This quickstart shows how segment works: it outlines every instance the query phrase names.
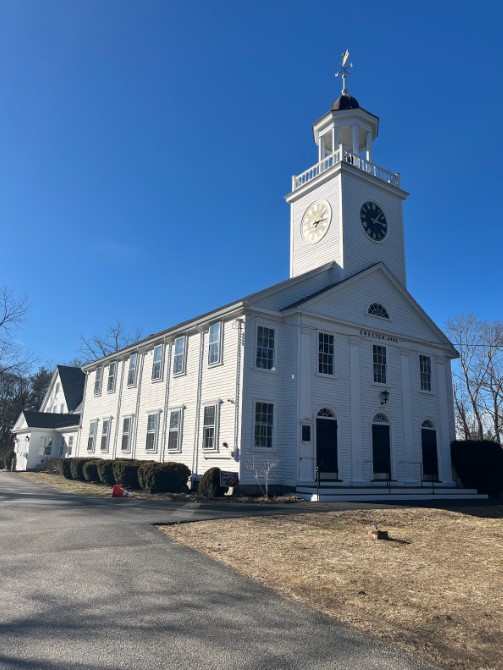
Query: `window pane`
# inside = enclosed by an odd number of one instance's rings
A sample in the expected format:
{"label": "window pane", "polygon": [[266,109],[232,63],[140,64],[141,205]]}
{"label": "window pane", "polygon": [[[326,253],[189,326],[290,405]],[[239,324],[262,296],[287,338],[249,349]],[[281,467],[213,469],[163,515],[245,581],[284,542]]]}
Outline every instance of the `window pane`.
{"label": "window pane", "polygon": [[168,440],[168,450],[179,450],[180,442],[179,438],[180,432],[180,424],[181,410],[173,410],[170,415],[170,422]]}
{"label": "window pane", "polygon": [[373,376],[374,382],[379,383],[386,383],[386,347],[377,345],[373,345]]}
{"label": "window pane", "polygon": [[153,414],[149,414],[147,420],[147,425],[146,448],[148,450],[154,450],[156,446],[158,415],[157,413]]}
{"label": "window pane", "polygon": [[217,323],[211,325],[209,331],[209,345],[208,362],[210,365],[220,362],[220,332],[221,324]]}
{"label": "window pane", "polygon": [[431,358],[428,356],[420,355],[420,372],[421,390],[431,391]]}
{"label": "window pane", "polygon": [[123,422],[122,440],[121,445],[121,451],[129,451],[130,445],[130,438],[132,418],[130,417],[124,417]]}
{"label": "window pane", "polygon": [[104,420],[102,426],[101,442],[100,447],[101,451],[107,451],[108,449],[109,430],[110,426],[110,420]]}
{"label": "window pane", "polygon": [[274,329],[261,326],[258,326],[257,333],[256,367],[264,369],[272,369],[274,366],[274,351],[275,341],[274,343],[275,333]]}
{"label": "window pane", "polygon": [[207,406],[204,408],[203,431],[203,449],[214,449],[216,445],[215,442],[215,430],[216,410],[216,406],[212,405],[213,406]]}
{"label": "window pane", "polygon": [[185,370],[185,344],[186,340],[185,336],[175,339],[174,351],[173,372],[175,374],[182,374]]}
{"label": "window pane", "polygon": [[134,385],[136,382],[137,357],[137,354],[132,354],[129,359],[129,363],[128,378],[127,382],[129,386]]}
{"label": "window pane", "polygon": [[115,389],[116,367],[117,364],[114,362],[110,364],[109,369],[107,388],[108,392],[113,392]]}
{"label": "window pane", "polygon": [[95,384],[94,389],[94,394],[98,396],[101,392],[102,379],[103,369],[102,367],[98,367],[96,370]]}
{"label": "window pane", "polygon": [[271,448],[272,447],[273,427],[273,405],[269,403],[256,402],[255,421],[255,446]]}
{"label": "window pane", "polygon": [[162,367],[162,361],[163,345],[158,345],[154,348],[153,355],[152,376],[152,380],[157,380],[161,379]]}
{"label": "window pane", "polygon": [[334,375],[334,336],[326,333],[319,333],[319,354],[318,358],[319,366],[319,373],[323,374]]}

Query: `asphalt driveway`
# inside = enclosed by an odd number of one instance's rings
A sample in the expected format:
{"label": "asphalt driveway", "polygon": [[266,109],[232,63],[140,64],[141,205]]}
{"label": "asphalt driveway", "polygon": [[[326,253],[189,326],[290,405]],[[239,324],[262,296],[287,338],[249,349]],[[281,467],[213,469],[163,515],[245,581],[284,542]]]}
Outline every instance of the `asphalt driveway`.
{"label": "asphalt driveway", "polygon": [[[111,669],[151,670],[161,668],[172,670],[336,670],[357,669],[424,670],[432,667],[387,648],[365,636],[287,600],[187,548],[175,544],[152,524],[249,513],[254,510],[232,505],[213,506],[184,503],[102,499],[75,496],[30,482],[14,474],[0,472],[0,668],[7,670],[96,670]],[[276,508],[267,508],[266,513],[278,512]]]}

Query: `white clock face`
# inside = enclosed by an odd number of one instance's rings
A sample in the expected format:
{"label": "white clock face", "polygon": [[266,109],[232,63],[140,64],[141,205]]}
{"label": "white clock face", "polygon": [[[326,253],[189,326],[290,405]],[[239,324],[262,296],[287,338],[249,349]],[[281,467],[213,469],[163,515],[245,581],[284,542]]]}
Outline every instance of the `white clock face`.
{"label": "white clock face", "polygon": [[308,207],[303,216],[301,223],[301,235],[304,241],[309,244],[313,244],[319,242],[326,234],[330,225],[332,213],[329,203],[325,200],[321,200],[313,203]]}

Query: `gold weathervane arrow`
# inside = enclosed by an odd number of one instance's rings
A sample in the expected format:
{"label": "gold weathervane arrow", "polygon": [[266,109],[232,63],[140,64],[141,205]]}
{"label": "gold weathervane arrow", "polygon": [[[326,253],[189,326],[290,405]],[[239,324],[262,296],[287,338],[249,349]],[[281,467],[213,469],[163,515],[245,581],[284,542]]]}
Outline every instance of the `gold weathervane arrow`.
{"label": "gold weathervane arrow", "polygon": [[349,56],[349,50],[347,49],[342,55],[341,63],[339,69],[335,74],[335,77],[342,76],[343,85],[342,90],[342,95],[348,95],[348,92],[346,84],[347,78],[350,74],[349,69],[353,67],[353,63],[346,64],[348,60]]}

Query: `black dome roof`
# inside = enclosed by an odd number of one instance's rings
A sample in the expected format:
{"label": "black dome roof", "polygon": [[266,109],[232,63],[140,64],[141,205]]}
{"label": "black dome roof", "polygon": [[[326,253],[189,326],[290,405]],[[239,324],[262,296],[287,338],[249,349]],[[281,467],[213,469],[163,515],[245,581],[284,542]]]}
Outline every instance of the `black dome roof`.
{"label": "black dome roof", "polygon": [[336,111],[361,108],[358,102],[354,97],[344,94],[337,99],[332,103],[331,111]]}

